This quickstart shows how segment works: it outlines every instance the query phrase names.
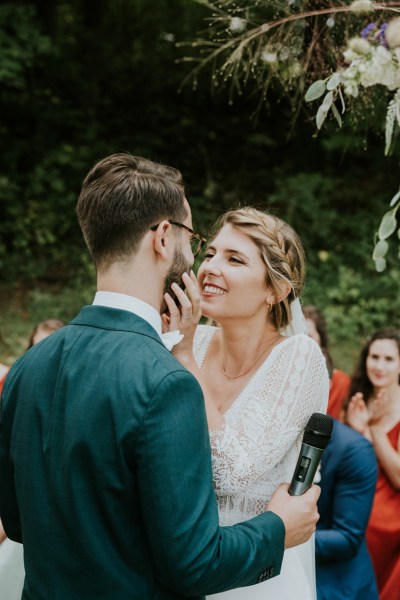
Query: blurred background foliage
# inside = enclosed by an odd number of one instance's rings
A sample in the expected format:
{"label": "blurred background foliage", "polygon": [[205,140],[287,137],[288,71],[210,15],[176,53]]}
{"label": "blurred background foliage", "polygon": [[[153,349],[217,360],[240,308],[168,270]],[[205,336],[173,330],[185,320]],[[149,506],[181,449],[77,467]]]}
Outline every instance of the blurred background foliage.
{"label": "blurred background foliage", "polygon": [[336,364],[348,369],[361,338],[382,326],[400,326],[399,261],[393,250],[385,273],[376,273],[371,258],[374,235],[380,219],[399,184],[398,156],[384,157],[380,120],[370,111],[356,122],[348,118],[340,132],[333,122],[316,138],[313,118],[301,108],[295,120],[295,109],[284,89],[270,86],[266,101],[260,109],[258,96],[250,87],[233,96],[228,89],[214,87],[207,69],[183,85],[191,69],[188,47],[176,42],[192,41],[205,26],[206,9],[189,0],[45,0],[0,2],[0,275],[0,360],[11,362],[23,350],[28,330],[36,321],[53,316],[69,320],[84,302],[90,302],[94,287],[94,273],[76,221],[75,206],[82,179],[96,160],[117,151],[127,151],[176,166],[184,173],[195,228],[206,235],[216,216],[229,207],[251,204],[287,219],[299,233],[307,250],[308,276],[303,302],[317,304],[327,318]]}

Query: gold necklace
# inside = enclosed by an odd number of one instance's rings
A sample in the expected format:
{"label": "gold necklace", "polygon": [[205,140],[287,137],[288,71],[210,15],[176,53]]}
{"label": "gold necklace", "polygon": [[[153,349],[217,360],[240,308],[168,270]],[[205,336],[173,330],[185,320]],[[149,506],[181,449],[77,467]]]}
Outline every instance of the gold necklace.
{"label": "gold necklace", "polygon": [[230,380],[234,380],[239,378],[242,377],[250,372],[254,367],[262,356],[272,349],[273,346],[279,338],[281,336],[277,336],[279,337],[274,338],[267,348],[263,350],[262,351],[256,358],[250,367],[245,371],[237,375],[233,376],[228,375],[225,370],[225,369],[222,363],[222,372],[225,377]]}

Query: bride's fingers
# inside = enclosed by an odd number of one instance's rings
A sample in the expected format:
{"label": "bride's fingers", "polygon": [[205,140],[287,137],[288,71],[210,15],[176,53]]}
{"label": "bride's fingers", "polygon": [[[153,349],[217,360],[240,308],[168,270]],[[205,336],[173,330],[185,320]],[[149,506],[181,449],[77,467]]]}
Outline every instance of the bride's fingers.
{"label": "bride's fingers", "polygon": [[186,319],[191,318],[194,312],[192,303],[190,298],[186,294],[179,286],[177,283],[173,283],[171,286],[181,306],[180,308],[181,316]]}
{"label": "bride's fingers", "polygon": [[179,329],[180,325],[180,319],[181,317],[179,309],[176,304],[176,303],[170,294],[167,292],[163,295],[168,308],[170,317],[169,315],[168,331],[173,331]]}
{"label": "bride's fingers", "polygon": [[197,281],[195,274],[191,271],[190,275],[185,272],[182,276],[182,280],[185,285],[187,296],[191,302],[193,314],[200,315],[200,293]]}

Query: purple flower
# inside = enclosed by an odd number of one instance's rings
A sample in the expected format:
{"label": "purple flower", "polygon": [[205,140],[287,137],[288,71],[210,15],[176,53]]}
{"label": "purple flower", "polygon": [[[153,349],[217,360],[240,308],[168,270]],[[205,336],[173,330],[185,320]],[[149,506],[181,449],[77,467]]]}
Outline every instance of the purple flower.
{"label": "purple flower", "polygon": [[377,38],[380,44],[386,48],[388,48],[388,46],[385,35],[385,32],[388,24],[386,22],[381,25],[377,34]]}
{"label": "purple flower", "polygon": [[362,30],[361,35],[365,39],[369,37],[369,36],[376,28],[376,23],[370,23]]}

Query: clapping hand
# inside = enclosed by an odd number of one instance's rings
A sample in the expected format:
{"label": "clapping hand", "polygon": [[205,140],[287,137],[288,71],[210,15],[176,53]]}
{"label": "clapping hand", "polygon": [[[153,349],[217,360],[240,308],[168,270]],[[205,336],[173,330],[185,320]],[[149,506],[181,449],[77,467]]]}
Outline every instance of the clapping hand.
{"label": "clapping hand", "polygon": [[364,435],[367,431],[370,415],[367,407],[362,393],[358,392],[351,397],[347,409],[345,422],[349,425],[355,430]]}
{"label": "clapping hand", "polygon": [[346,417],[346,423],[361,434],[365,435],[370,427],[377,427],[385,413],[385,405],[386,391],[382,389],[383,390],[378,391],[375,397],[371,399],[367,407],[362,393],[359,392],[353,395],[347,408]]}
{"label": "clapping hand", "polygon": [[387,393],[385,389],[380,389],[377,393],[375,397],[371,400],[368,407],[370,416],[369,423],[369,427],[375,427],[379,425],[386,412],[386,397]]}

